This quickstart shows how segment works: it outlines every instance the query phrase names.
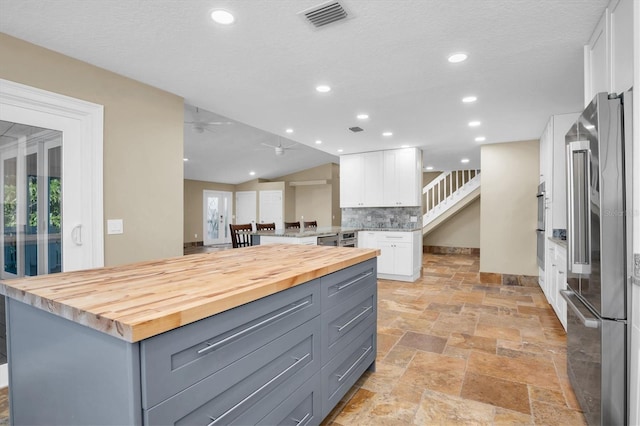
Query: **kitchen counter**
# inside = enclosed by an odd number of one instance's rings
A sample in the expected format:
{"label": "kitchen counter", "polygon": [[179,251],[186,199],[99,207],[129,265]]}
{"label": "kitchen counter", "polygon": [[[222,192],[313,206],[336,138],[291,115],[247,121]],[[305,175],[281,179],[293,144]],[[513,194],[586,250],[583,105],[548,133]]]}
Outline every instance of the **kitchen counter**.
{"label": "kitchen counter", "polygon": [[316,228],[306,228],[302,230],[298,229],[281,229],[257,231],[252,232],[251,235],[263,236],[286,237],[298,238],[305,237],[314,237],[336,235],[342,232],[373,231],[414,232],[412,231],[420,230],[420,228],[410,229],[384,228],[364,228],[342,227],[320,227]]}
{"label": "kitchen counter", "polygon": [[369,249],[285,245],[260,246],[144,262],[121,266],[32,277],[0,282],[0,294],[129,342],[136,342],[216,314],[375,257],[380,251]]}

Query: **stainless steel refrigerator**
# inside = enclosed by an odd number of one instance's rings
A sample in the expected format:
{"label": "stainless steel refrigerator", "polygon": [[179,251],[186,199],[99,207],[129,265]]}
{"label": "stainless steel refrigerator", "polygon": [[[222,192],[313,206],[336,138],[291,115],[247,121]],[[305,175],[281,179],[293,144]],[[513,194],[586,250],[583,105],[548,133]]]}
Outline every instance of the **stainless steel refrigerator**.
{"label": "stainless steel refrigerator", "polygon": [[620,95],[598,94],[587,107],[566,135],[567,161],[567,263],[567,290],[560,292],[567,302],[567,364],[570,381],[589,425],[623,425],[628,423],[628,330],[630,283],[633,268],[631,244],[632,205],[631,194],[632,172],[631,95],[630,91]]}

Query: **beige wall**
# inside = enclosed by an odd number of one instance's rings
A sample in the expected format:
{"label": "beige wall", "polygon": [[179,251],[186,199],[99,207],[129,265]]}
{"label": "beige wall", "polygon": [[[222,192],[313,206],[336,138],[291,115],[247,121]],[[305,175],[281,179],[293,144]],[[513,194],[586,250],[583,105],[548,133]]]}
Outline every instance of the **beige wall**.
{"label": "beige wall", "polygon": [[0,78],[103,105],[104,111],[104,219],[124,219],[124,235],[105,235],[105,265],[109,266],[143,260],[182,255],[183,192],[183,99],[177,96],[71,58],[0,33],[0,55],[2,62]]}
{"label": "beige wall", "polygon": [[481,238],[480,243],[480,271],[500,273],[528,275],[538,275],[536,260],[536,234],[537,204],[535,196],[539,179],[539,140],[486,145],[481,147],[481,180],[482,194],[480,228]]}
{"label": "beige wall", "polygon": [[[215,183],[193,180],[184,180],[184,234],[183,238],[185,243],[199,241],[203,241],[203,190],[224,191],[232,192],[236,189],[234,185]],[[235,200],[233,197],[233,202],[235,206]]]}
{"label": "beige wall", "polygon": [[481,200],[478,198],[465,207],[424,237],[423,242],[424,246],[434,246],[455,247],[476,248],[480,248],[480,210]]}
{"label": "beige wall", "polygon": [[[288,210],[285,215],[285,221],[297,221],[303,216],[305,221],[317,220],[319,227],[331,226],[334,222],[335,210],[333,203],[335,187],[339,188],[339,181],[334,183],[335,167],[340,167],[332,163],[328,163],[323,165],[295,173],[279,177],[273,180],[286,182],[286,186],[290,188],[292,196],[289,198],[292,202],[292,209]],[[288,182],[297,182],[312,181],[314,180],[327,180],[328,184],[310,185],[290,186]],[[338,190],[338,207],[339,205],[339,189]]]}

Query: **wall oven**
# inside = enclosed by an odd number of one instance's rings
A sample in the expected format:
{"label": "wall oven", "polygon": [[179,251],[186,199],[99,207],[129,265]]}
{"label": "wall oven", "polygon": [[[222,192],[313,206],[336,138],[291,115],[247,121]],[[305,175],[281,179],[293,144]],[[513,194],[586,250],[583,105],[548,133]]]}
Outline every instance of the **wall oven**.
{"label": "wall oven", "polygon": [[343,231],[338,234],[338,246],[345,247],[357,247],[357,232],[353,231]]}

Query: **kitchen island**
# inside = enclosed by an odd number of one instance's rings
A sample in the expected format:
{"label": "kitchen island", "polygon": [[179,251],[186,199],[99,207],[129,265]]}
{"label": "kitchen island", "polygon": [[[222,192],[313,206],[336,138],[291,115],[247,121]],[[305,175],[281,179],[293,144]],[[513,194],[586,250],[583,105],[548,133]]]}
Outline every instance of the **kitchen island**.
{"label": "kitchen island", "polygon": [[7,324],[11,421],[16,424],[285,424],[319,424],[367,368],[373,368],[376,351],[376,262],[377,250],[289,245],[266,245],[113,267],[12,280],[0,283],[0,293],[7,296]]}

